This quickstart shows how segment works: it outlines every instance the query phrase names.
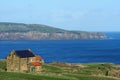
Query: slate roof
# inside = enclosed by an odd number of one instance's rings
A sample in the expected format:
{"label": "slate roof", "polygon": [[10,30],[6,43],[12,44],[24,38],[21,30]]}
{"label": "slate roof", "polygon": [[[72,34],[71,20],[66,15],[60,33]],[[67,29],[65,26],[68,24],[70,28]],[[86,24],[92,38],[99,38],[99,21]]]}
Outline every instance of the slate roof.
{"label": "slate roof", "polygon": [[15,53],[21,58],[34,57],[35,57],[34,53],[32,51],[28,50],[16,50]]}

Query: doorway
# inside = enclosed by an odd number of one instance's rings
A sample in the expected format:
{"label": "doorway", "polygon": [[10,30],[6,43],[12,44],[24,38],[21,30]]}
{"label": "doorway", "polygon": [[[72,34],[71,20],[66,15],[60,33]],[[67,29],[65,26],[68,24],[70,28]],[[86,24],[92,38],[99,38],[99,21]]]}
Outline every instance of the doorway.
{"label": "doorway", "polygon": [[35,71],[35,67],[33,66],[30,67],[30,72],[34,73]]}

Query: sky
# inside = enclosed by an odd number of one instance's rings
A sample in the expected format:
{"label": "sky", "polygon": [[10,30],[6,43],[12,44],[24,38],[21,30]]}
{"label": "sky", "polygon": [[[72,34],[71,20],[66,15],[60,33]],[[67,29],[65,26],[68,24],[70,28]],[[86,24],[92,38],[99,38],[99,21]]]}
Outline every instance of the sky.
{"label": "sky", "polygon": [[0,0],[0,22],[14,22],[18,23],[37,24],[42,24],[49,25],[55,27],[64,29],[69,30],[73,30],[92,31],[113,31],[117,32],[120,31],[120,0]]}

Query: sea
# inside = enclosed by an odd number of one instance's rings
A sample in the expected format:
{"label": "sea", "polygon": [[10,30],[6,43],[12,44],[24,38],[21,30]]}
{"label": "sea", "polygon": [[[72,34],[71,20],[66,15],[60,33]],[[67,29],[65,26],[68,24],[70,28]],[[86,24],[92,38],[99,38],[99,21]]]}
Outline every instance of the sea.
{"label": "sea", "polygon": [[120,64],[120,32],[106,32],[106,34],[108,37],[108,39],[100,40],[1,40],[0,43],[0,59],[6,59],[6,56],[13,50],[22,50],[31,49],[36,55],[40,55],[46,63],[59,62],[76,63],[109,63]]}

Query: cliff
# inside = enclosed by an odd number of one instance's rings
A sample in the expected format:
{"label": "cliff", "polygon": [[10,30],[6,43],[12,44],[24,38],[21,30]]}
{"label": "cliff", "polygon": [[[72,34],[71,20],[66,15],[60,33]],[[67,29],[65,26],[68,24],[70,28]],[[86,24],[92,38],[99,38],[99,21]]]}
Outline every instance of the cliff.
{"label": "cliff", "polygon": [[52,27],[50,26],[38,24],[30,24],[14,23],[0,23],[0,40],[59,40],[74,39],[105,39],[106,37],[107,36],[103,33],[93,32],[77,31],[70,31],[57,28]]}

